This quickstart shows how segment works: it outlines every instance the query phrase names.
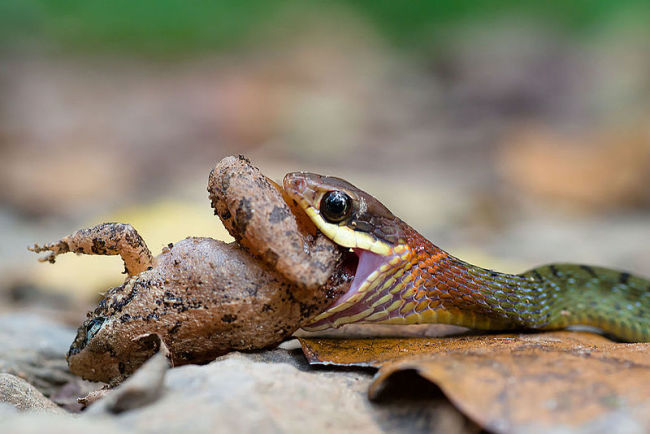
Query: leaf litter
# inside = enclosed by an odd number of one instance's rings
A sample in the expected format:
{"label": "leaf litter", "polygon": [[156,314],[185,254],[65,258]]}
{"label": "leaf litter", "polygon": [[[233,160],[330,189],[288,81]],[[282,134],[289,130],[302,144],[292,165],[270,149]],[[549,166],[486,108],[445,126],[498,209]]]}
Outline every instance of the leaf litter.
{"label": "leaf litter", "polygon": [[364,339],[301,338],[302,349],[310,364],[368,367],[379,369],[369,389],[369,398],[381,402],[382,394],[396,374],[406,371],[413,371],[426,380],[438,386],[456,407],[482,427],[495,432],[537,432],[568,429],[587,432],[609,428],[620,429],[622,419],[632,431],[645,432],[650,431],[650,343],[616,343],[596,334],[585,332],[559,331],[533,334],[509,334],[430,338],[398,338]]}

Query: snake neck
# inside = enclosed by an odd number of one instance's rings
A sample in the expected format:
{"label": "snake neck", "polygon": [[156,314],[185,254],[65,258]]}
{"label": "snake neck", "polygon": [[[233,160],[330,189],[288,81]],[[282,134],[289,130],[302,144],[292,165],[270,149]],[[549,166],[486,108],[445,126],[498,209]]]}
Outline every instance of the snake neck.
{"label": "snake neck", "polygon": [[404,223],[405,249],[397,251],[392,257],[360,257],[360,267],[375,266],[374,271],[354,278],[363,278],[346,298],[315,318],[307,330],[318,330],[353,323],[413,324],[422,323],[445,323],[486,330],[503,330],[516,328],[555,329],[575,324],[582,324],[597,327],[623,340],[638,341],[650,341],[650,280],[604,268],[570,264],[557,264],[540,267],[521,274],[507,274],[475,266],[458,259],[436,246]]}
{"label": "snake neck", "polygon": [[352,296],[317,316],[307,329],[315,330],[355,323],[413,324],[422,323],[445,323],[483,329],[504,329],[522,326],[523,314],[532,312],[539,316],[543,306],[537,306],[539,291],[534,288],[528,288],[525,277],[500,273],[474,266],[458,259],[436,246],[404,223],[403,232],[407,248],[387,260],[371,274]]}

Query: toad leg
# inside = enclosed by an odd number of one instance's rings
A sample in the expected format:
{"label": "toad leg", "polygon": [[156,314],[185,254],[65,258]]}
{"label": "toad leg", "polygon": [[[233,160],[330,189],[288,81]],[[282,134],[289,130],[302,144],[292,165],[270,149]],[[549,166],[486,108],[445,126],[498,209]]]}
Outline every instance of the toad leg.
{"label": "toad leg", "polygon": [[125,265],[125,271],[130,276],[136,275],[154,265],[154,259],[144,240],[131,225],[119,223],[104,223],[93,227],[79,230],[67,236],[56,242],[43,245],[36,244],[28,249],[37,253],[48,251],[52,253],[38,260],[42,262],[48,261],[53,264],[57,255],[69,252],[94,255],[120,255]]}

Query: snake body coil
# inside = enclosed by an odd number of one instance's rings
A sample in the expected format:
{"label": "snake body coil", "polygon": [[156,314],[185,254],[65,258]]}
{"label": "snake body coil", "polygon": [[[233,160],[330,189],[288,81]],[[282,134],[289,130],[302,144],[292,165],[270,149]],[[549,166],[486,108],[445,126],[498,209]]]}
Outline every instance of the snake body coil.
{"label": "snake body coil", "polygon": [[300,172],[285,176],[284,188],[325,235],[341,246],[352,249],[358,256],[358,266],[350,290],[324,312],[315,318],[309,329],[322,329],[350,323],[386,323],[393,324],[446,323],[487,330],[501,330],[523,328],[542,330],[560,329],[572,325],[584,325],[596,327],[619,339],[627,341],[650,341],[650,280],[606,268],[571,264],[555,264],[542,266],[520,274],[504,274],[469,264],[443,251],[395,216],[373,197],[341,179]]}

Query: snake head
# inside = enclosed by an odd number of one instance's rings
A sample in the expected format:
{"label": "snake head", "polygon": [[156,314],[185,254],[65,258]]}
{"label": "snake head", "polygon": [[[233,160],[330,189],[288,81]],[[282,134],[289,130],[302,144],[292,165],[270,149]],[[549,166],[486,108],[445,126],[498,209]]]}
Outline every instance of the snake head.
{"label": "snake head", "polygon": [[323,234],[342,247],[366,250],[382,256],[392,255],[394,247],[404,243],[403,230],[403,223],[375,198],[342,179],[303,172],[294,172],[286,175],[283,182],[285,191],[296,201]]}
{"label": "snake head", "polygon": [[321,232],[339,246],[349,249],[357,256],[355,276],[349,290],[342,296],[326,311],[317,317],[309,328],[313,330],[340,325],[355,319],[370,308],[362,302],[372,290],[388,276],[391,271],[410,259],[412,251],[407,242],[409,227],[393,214],[375,198],[342,179],[303,172],[294,172],[286,175],[283,184],[285,190],[290,197],[295,200]]}

